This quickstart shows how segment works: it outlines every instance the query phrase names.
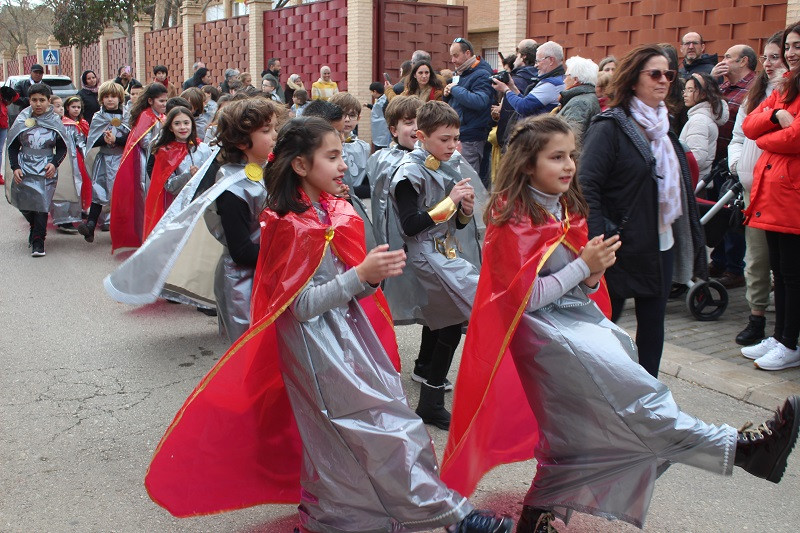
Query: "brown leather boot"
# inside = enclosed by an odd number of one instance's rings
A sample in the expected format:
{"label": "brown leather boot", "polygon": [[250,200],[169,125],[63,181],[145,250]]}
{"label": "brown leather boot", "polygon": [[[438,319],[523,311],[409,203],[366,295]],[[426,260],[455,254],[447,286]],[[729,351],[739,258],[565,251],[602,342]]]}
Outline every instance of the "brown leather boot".
{"label": "brown leather boot", "polygon": [[756,476],[777,484],[780,481],[786,468],[788,455],[792,450],[797,439],[800,426],[800,419],[797,414],[800,409],[800,396],[791,396],[786,401],[783,407],[774,414],[773,418],[753,429],[749,429],[750,423],[741,429],[738,434],[735,458],[735,465]]}

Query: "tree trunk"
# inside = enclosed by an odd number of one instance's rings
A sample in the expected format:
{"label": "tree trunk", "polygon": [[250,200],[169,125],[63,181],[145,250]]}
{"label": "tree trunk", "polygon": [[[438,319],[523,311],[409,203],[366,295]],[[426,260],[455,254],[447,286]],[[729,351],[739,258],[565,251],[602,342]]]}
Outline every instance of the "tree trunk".
{"label": "tree trunk", "polygon": [[[82,61],[82,55],[83,45],[77,45],[76,67],[74,70],[82,75],[83,70]],[[96,74],[99,81],[99,74]],[[76,87],[77,87],[77,83],[74,79]]]}
{"label": "tree trunk", "polygon": [[165,19],[168,14],[166,7],[166,0],[156,0],[155,2],[154,13],[153,17],[154,29],[158,29],[166,27],[167,23]]}

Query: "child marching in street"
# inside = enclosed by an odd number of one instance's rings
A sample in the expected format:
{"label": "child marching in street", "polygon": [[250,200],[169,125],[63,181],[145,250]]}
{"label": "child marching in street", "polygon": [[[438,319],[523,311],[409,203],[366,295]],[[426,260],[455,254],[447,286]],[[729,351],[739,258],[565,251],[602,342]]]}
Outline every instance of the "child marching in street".
{"label": "child marching in street", "polygon": [[[269,190],[267,208],[262,215],[262,242],[253,297],[254,324],[209,373],[182,408],[155,453],[145,482],[152,498],[178,516],[209,513],[272,502],[298,502],[302,531],[323,533],[417,531],[441,527],[460,532],[511,532],[512,521],[485,511],[475,511],[467,500],[446,487],[438,478],[435,455],[426,428],[407,405],[397,370],[399,360],[390,317],[377,286],[383,278],[401,273],[405,253],[380,247],[365,253],[363,226],[349,202],[337,197],[345,170],[338,133],[324,120],[306,117],[290,121],[281,131],[266,178]],[[190,493],[177,487],[194,487]]]}
{"label": "child marching in street", "polygon": [[[82,211],[87,210],[91,197],[91,181],[86,170],[85,161],[86,141],[89,130],[89,124],[82,116],[82,100],[76,95],[67,98],[63,103],[63,111],[62,122],[67,133],[71,137],[74,150],[68,156],[72,162],[72,167],[77,167],[79,174],[69,176],[75,184],[62,183],[57,186],[56,197],[54,198],[52,211],[53,221],[61,232],[72,234],[76,234],[77,230],[74,226],[74,222],[82,222]],[[80,190],[80,201],[72,201],[59,198],[59,191],[65,186],[68,191],[75,190]],[[88,202],[83,205],[88,193]]]}
{"label": "child marching in street", "polygon": [[86,159],[94,159],[91,170],[92,186],[92,200],[87,221],[78,225],[78,230],[87,242],[93,242],[95,229],[99,222],[105,208],[107,218],[108,209],[110,205],[115,178],[121,162],[123,153],[130,131],[127,119],[123,114],[124,92],[122,86],[112,81],[102,83],[98,91],[98,99],[102,107],[93,117],[86,143],[91,156]]}
{"label": "child marching in street", "polygon": [[568,123],[557,117],[545,115],[522,121],[511,134],[486,215],[487,225],[483,265],[461,363],[449,439],[443,462],[443,478],[455,489],[471,494],[482,475],[495,465],[537,457],[536,474],[524,502],[518,533],[550,533],[555,515],[567,521],[573,510],[621,520],[642,528],[657,477],[672,463],[682,463],[730,477],[735,465],[758,477],[777,483],[781,478],[798,432],[800,397],[791,397],[772,419],[756,428],[738,432],[728,425],[709,425],[679,410],[668,388],[638,365],[635,343],[624,331],[608,320],[593,299],[610,311],[602,274],[616,261],[616,251],[624,244],[617,235],[604,240],[602,235],[588,240],[586,217],[588,210],[576,180],[576,138]]}

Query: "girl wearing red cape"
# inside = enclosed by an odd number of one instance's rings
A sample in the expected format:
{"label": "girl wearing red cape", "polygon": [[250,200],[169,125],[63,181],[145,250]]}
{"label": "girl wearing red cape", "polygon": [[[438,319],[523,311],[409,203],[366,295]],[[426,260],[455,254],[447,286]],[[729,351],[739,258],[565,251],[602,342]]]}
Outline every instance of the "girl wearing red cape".
{"label": "girl wearing red cape", "polygon": [[567,521],[573,510],[621,520],[643,527],[655,480],[671,463],[678,462],[730,476],[734,465],[774,482],[780,480],[797,434],[800,397],[791,397],[775,417],[755,430],[739,432],[727,425],[711,426],[679,410],[668,388],[639,366],[634,341],[606,317],[597,304],[609,311],[608,298],[602,280],[604,270],[615,262],[615,251],[625,244],[617,237],[587,239],[586,215],[588,210],[575,180],[575,137],[568,124],[560,118],[546,115],[522,121],[511,135],[489,205],[482,269],[458,377],[450,435],[443,460],[442,477],[452,488],[470,495],[484,473],[496,465],[537,457],[537,471],[525,500],[517,531],[523,533],[550,533],[555,515]]}
{"label": "girl wearing red cape", "polygon": [[260,255],[255,277],[252,308],[253,326],[206,376],[181,409],[157,449],[145,481],[151,497],[178,517],[211,513],[271,502],[298,502],[302,530],[329,533],[418,531],[445,526],[460,532],[510,532],[512,521],[474,510],[467,500],[442,484],[430,438],[420,418],[408,406],[398,373],[399,359],[389,311],[378,285],[384,278],[401,274],[406,254],[401,250],[389,252],[385,245],[366,253],[363,222],[347,201],[333,195],[340,193],[345,167],[339,135],[328,122],[317,118],[298,118],[282,127],[265,178],[268,189],[267,209],[263,212]]}
{"label": "girl wearing red cape", "polygon": [[145,198],[149,187],[149,177],[146,171],[146,166],[152,142],[158,136],[166,107],[167,89],[158,82],[151,83],[131,106],[130,117],[131,128],[114,182],[111,198],[111,229],[112,251],[122,248],[138,248],[143,240]]}
{"label": "girl wearing red cape", "polygon": [[167,114],[161,134],[151,150],[153,154],[148,161],[148,173],[150,177],[150,186],[146,195],[143,235],[143,241],[149,235],[175,197],[208,158],[212,154],[209,146],[200,142],[197,136],[196,126],[191,111],[185,107],[177,106]]}

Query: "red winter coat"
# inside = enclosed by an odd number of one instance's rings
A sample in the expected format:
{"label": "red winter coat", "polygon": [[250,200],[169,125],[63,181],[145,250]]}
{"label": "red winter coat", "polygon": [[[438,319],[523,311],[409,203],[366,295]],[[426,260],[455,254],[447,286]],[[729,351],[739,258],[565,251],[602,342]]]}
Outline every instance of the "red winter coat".
{"label": "red winter coat", "polygon": [[[800,203],[800,96],[788,104],[783,101],[784,95],[775,90],[763,103],[746,117],[742,125],[743,131],[747,137],[756,141],[757,146],[764,151],[756,163],[749,207],[745,212],[747,225],[755,228],[784,233],[800,234],[800,212],[797,208]],[[771,118],[775,109],[785,109],[796,118],[789,127],[783,128],[772,122]]]}

